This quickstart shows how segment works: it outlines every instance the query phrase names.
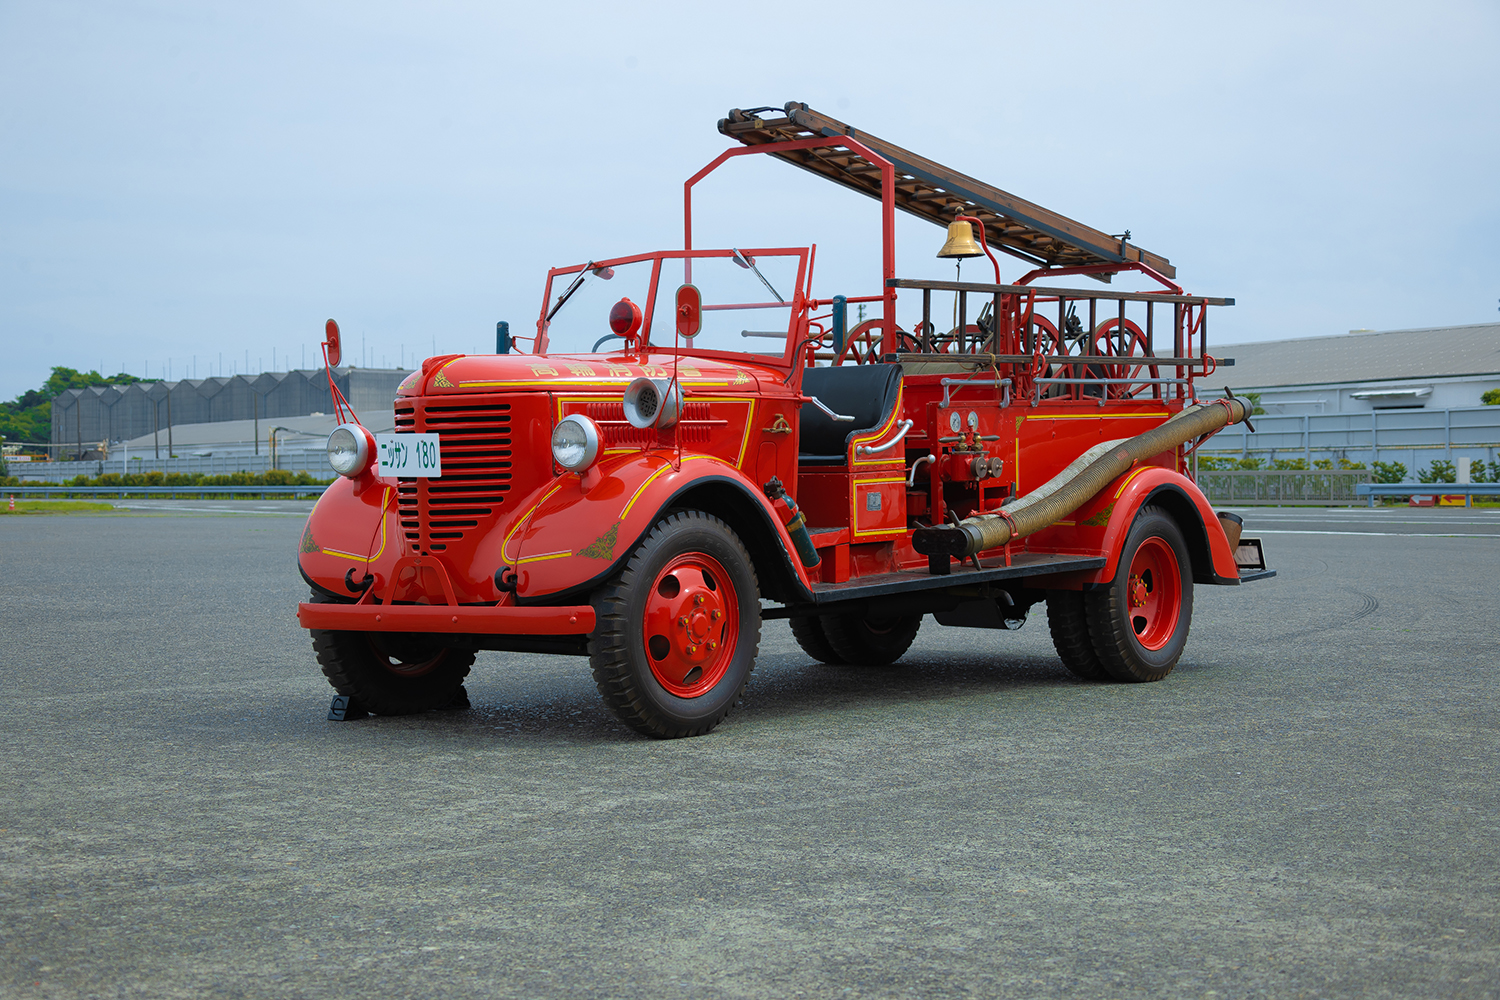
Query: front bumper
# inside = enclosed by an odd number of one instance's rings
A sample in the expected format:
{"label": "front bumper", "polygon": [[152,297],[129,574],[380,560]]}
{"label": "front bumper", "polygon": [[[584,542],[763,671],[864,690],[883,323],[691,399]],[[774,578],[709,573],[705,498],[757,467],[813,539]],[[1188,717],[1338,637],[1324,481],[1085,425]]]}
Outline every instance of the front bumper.
{"label": "front bumper", "polygon": [[435,633],[533,635],[578,635],[591,633],[595,629],[596,615],[592,606],[523,607],[301,603],[298,609],[299,624],[306,629],[370,632],[375,631]]}

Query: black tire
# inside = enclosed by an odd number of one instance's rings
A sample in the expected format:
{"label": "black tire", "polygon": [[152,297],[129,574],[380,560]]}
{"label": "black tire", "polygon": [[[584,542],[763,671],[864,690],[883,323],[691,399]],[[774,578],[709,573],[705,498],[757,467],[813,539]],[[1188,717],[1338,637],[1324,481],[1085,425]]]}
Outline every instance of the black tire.
{"label": "black tire", "polygon": [[1180,526],[1164,509],[1145,506],[1138,514],[1124,543],[1114,580],[1083,595],[1091,642],[1102,665],[1115,679],[1134,683],[1160,680],[1172,671],[1184,650],[1190,629],[1193,592],[1192,567]]}
{"label": "black tire", "polygon": [[1079,679],[1087,681],[1106,681],[1114,679],[1100,660],[1091,641],[1082,591],[1055,590],[1047,592],[1047,610],[1050,632],[1057,652],[1067,670]]}
{"label": "black tire", "polygon": [[922,615],[867,619],[859,614],[821,616],[821,624],[829,646],[846,663],[868,665],[885,665],[897,661],[910,647],[921,625]]}
{"label": "black tire", "polygon": [[[467,703],[463,683],[475,659],[474,651],[441,646],[435,636],[405,633],[367,633],[313,629],[311,633],[313,647],[323,672],[338,694],[353,697],[355,709],[382,715],[405,715]],[[334,599],[314,591],[312,603],[333,603]]]}
{"label": "black tire", "polygon": [[[593,595],[598,622],[588,645],[594,679],[607,707],[622,723],[639,733],[659,738],[698,736],[715,728],[741,700],[757,656],[760,628],[758,581],[748,553],[734,532],[717,517],[698,511],[680,511],[661,519],[631,555],[621,572]],[[706,597],[708,605],[684,603]]]}
{"label": "black tire", "polygon": [[824,631],[821,618],[814,616],[790,618],[791,631],[801,649],[815,659],[823,663],[833,665],[841,665],[846,662],[831,646]]}

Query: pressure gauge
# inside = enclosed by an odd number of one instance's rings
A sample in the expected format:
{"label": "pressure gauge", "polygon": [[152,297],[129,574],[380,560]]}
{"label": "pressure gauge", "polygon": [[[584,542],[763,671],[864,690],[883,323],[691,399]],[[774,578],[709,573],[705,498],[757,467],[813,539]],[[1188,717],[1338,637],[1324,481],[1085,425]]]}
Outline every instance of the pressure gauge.
{"label": "pressure gauge", "polygon": [[961,432],[962,427],[962,422],[961,415],[956,411],[951,411],[949,419],[950,429],[955,433]]}
{"label": "pressure gauge", "polygon": [[977,412],[973,411],[969,411],[967,418],[967,422],[968,426],[971,431],[977,431],[979,426],[979,418]]}

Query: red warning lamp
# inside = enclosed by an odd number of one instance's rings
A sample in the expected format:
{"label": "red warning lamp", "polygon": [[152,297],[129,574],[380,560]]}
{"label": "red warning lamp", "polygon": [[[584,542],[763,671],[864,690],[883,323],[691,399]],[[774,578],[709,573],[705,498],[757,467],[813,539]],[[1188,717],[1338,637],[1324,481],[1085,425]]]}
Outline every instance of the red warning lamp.
{"label": "red warning lamp", "polygon": [[609,316],[609,323],[611,331],[629,341],[635,340],[643,321],[643,314],[639,307],[627,297],[618,301],[611,309]]}
{"label": "red warning lamp", "polygon": [[702,307],[700,290],[694,284],[688,283],[680,286],[676,293],[677,310],[676,315],[677,333],[684,338],[691,338],[697,335],[701,328],[701,319]]}

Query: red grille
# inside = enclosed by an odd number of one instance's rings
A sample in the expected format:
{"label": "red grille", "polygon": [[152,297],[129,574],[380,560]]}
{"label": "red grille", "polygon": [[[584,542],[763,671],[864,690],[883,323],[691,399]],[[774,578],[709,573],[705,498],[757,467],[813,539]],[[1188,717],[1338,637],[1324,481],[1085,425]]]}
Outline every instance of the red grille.
{"label": "red grille", "polygon": [[504,402],[455,403],[444,400],[398,399],[395,408],[395,432],[437,432],[440,436],[442,477],[398,479],[398,512],[408,551],[421,554],[444,550],[478,527],[481,520],[497,512],[511,488],[512,468],[511,404]]}

